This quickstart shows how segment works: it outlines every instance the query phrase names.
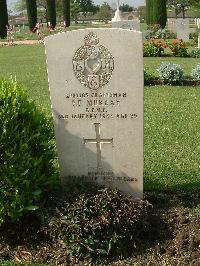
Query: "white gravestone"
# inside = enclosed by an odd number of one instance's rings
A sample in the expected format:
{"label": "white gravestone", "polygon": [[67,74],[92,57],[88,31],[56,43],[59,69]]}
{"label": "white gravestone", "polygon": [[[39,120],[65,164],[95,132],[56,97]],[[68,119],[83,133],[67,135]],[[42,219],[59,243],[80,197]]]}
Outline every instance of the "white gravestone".
{"label": "white gravestone", "polygon": [[189,20],[187,19],[168,19],[168,24],[167,22],[168,28],[168,30],[177,34],[177,39],[182,39],[184,41],[189,41],[189,35],[190,31],[189,26]]}
{"label": "white gravestone", "polygon": [[176,23],[175,24],[176,20],[177,19],[173,19],[169,18],[171,19],[167,19],[167,26],[168,30],[174,33],[176,33],[176,25],[175,27]]}
{"label": "white gravestone", "polygon": [[189,19],[177,19],[176,21],[176,25],[177,39],[182,39],[184,41],[189,41],[189,32],[190,34],[189,27]]}
{"label": "white gravestone", "polygon": [[49,83],[59,161],[60,172],[63,183],[69,179],[77,180],[94,181],[112,187],[117,187],[121,190],[137,197],[142,197],[143,185],[143,67],[142,34],[134,31],[119,29],[86,29],[63,33],[45,38]]}
{"label": "white gravestone", "polygon": [[198,40],[198,46],[197,46],[199,50],[200,48],[200,18],[196,18],[195,21],[195,23],[197,26]]}

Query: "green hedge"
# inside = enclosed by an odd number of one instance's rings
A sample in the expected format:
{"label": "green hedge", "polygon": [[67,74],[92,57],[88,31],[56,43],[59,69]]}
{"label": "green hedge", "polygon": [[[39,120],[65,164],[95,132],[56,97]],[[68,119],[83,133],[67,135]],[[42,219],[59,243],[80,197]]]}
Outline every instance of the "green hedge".
{"label": "green hedge", "polygon": [[28,212],[41,208],[41,202],[44,198],[46,191],[48,191],[56,184],[56,178],[54,166],[54,149],[53,134],[50,121],[36,107],[33,102],[29,102],[26,93],[20,85],[13,81],[0,80],[0,224],[8,218],[12,220],[16,220]]}

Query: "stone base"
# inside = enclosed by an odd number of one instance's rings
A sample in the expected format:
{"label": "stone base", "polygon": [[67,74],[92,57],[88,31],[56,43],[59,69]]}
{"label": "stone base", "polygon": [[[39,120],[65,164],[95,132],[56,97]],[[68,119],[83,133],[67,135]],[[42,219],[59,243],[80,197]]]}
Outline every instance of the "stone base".
{"label": "stone base", "polygon": [[116,21],[112,21],[112,28],[117,28],[128,29],[133,30],[140,31],[140,23],[139,19],[135,19],[133,20],[126,20]]}

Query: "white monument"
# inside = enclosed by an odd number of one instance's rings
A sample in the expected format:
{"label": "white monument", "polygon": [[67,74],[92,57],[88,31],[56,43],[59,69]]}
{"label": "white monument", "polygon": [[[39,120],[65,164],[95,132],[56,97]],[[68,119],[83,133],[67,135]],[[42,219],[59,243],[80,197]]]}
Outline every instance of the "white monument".
{"label": "white monument", "polygon": [[122,17],[122,13],[119,8],[120,4],[119,6],[119,0],[117,0],[117,10],[115,11],[115,15],[113,19],[112,20],[112,28],[117,28],[128,29],[133,30],[140,31],[140,20],[138,19],[128,20],[124,20]]}
{"label": "white monument", "polygon": [[119,21],[123,20],[122,19],[121,16],[121,12],[119,8],[120,7],[119,2],[119,0],[117,0],[117,10],[115,11],[115,15],[113,19],[112,17],[112,22]]}
{"label": "white monument", "polygon": [[189,26],[189,19],[183,19],[180,18],[176,19],[168,19],[168,24],[167,22],[168,27],[168,31],[169,30],[174,33],[177,34],[177,39],[182,39],[184,41],[189,41],[189,35],[190,31]]}
{"label": "white monument", "polygon": [[196,18],[195,21],[195,23],[197,26],[198,40],[198,49],[200,49],[200,18]]}
{"label": "white monument", "polygon": [[59,161],[60,173],[63,183],[69,180],[77,180],[94,181],[112,187],[116,187],[127,193],[141,198],[143,190],[143,66],[142,33],[134,31],[119,29],[84,29],[59,34],[45,38],[49,83]]}

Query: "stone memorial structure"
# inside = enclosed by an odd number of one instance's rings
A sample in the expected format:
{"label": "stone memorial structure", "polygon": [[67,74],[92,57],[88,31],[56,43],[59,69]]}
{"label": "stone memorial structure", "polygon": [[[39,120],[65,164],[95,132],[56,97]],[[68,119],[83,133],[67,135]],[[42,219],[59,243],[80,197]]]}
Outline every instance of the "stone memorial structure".
{"label": "stone memorial structure", "polygon": [[188,40],[189,42],[189,32],[190,34],[189,27],[189,19],[177,19],[176,21],[176,25],[177,39],[182,39],[182,40],[187,42]]}
{"label": "stone memorial structure", "polygon": [[198,40],[198,46],[197,46],[199,50],[200,48],[200,18],[196,18],[195,21],[195,23],[197,26]]}
{"label": "stone memorial structure", "polygon": [[176,19],[170,18],[171,19],[167,19],[167,26],[168,30],[174,33],[176,33]]}
{"label": "stone memorial structure", "polygon": [[132,20],[124,20],[122,17],[122,13],[119,8],[120,4],[119,6],[119,0],[117,0],[117,10],[115,11],[115,15],[113,19],[112,17],[112,28],[117,28],[128,29],[133,30],[140,31],[140,23],[139,19],[136,18]]}
{"label": "stone memorial structure", "polygon": [[117,28],[128,29],[133,30],[140,31],[140,23],[139,19],[134,19],[132,20],[126,20],[116,21],[112,22],[112,28]]}
{"label": "stone memorial structure", "polygon": [[127,193],[141,198],[143,189],[143,66],[142,33],[134,31],[119,29],[85,29],[62,33],[45,38],[46,51],[50,91],[59,161],[60,173],[63,183],[69,180],[77,180],[94,181],[106,186],[115,187]]}
{"label": "stone memorial structure", "polygon": [[187,19],[168,19],[168,30],[177,34],[177,39],[182,39],[184,41],[189,41],[189,35],[190,31],[189,26],[189,20]]}

